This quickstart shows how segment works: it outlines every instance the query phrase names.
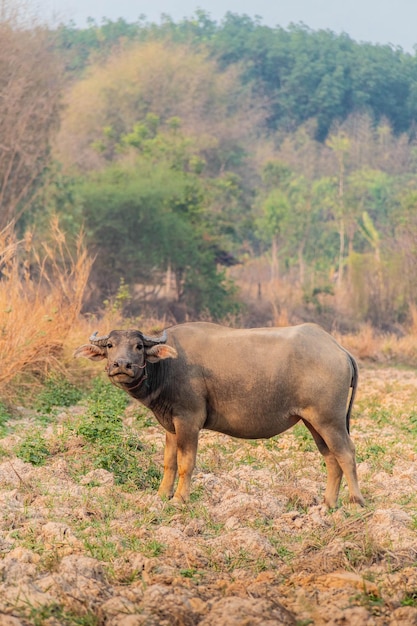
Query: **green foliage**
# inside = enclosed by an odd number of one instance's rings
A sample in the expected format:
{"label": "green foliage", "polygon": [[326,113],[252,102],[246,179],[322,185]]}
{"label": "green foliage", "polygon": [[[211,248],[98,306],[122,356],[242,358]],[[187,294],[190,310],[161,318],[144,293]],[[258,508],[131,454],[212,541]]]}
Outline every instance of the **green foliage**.
{"label": "green foliage", "polygon": [[142,467],[139,453],[144,448],[136,435],[123,426],[122,417],[129,401],[128,395],[105,380],[99,378],[94,381],[94,385],[87,402],[87,410],[76,430],[77,434],[83,436],[85,440],[91,444],[91,452],[94,466],[113,473],[117,484],[125,485],[130,484],[140,488],[150,487],[155,488],[162,478],[159,469],[151,462],[146,469]]}
{"label": "green foliage", "polygon": [[118,313],[122,313],[123,309],[128,302],[129,304],[131,297],[129,286],[125,284],[123,276],[120,280],[119,287],[115,295],[112,299],[107,299],[103,302],[106,312],[114,315]]}
{"label": "green foliage", "polygon": [[39,430],[34,432],[26,436],[18,446],[15,451],[17,457],[24,461],[36,466],[40,466],[44,465],[46,461],[51,454],[46,440]]}
{"label": "green foliage", "polygon": [[87,400],[88,404],[85,419],[77,430],[78,434],[82,435],[87,441],[95,443],[107,439],[111,440],[112,436],[120,434],[123,428],[122,420],[122,416],[129,402],[129,398],[125,392],[113,386],[105,378],[95,378],[92,390]]}
{"label": "green foliage", "polygon": [[401,606],[407,606],[416,607],[417,605],[417,592],[415,591],[408,591],[404,596],[400,602]]}
{"label": "green foliage", "polygon": [[[67,610],[62,606],[57,603],[53,603],[40,606],[31,606],[28,615],[30,622],[33,626],[42,626],[51,620],[57,622],[63,626],[97,626],[99,622],[98,618],[89,612],[83,612],[79,614]],[[26,613],[23,617],[27,617]]]}
{"label": "green foliage", "polygon": [[[91,22],[84,30],[69,24],[58,27],[56,44],[72,80],[89,66],[83,78],[74,82],[73,101],[63,116],[61,129],[68,129],[60,155],[65,164],[88,173],[74,182],[62,174],[56,163],[45,173],[50,182],[33,205],[37,223],[44,232],[43,215],[55,211],[63,216],[70,231],[85,223],[91,251],[97,258],[92,281],[103,299],[123,308],[120,296],[120,278],[128,289],[137,284],[158,289],[168,272],[175,277],[176,297],[189,317],[209,316],[218,320],[238,310],[236,289],[218,265],[227,256],[244,260],[263,254],[272,260],[270,277],[296,282],[307,295],[307,312],[333,317],[342,297],[349,298],[351,323],[364,320],[383,328],[406,321],[417,302],[416,256],[416,153],[413,141],[417,110],[417,65],[414,58],[395,47],[357,43],[345,34],[312,30],[303,25],[270,28],[247,16],[228,13],[219,24],[199,9],[194,16],[175,23],[168,15],[159,23],[114,21]],[[332,298],[315,297],[325,288]],[[163,307],[161,300],[151,306]]]}
{"label": "green foliage", "polygon": [[45,381],[42,389],[35,398],[34,407],[37,411],[48,414],[52,413],[54,408],[59,407],[69,407],[79,402],[83,395],[79,388],[66,379],[63,375],[55,374],[51,374]]}
{"label": "green foliage", "polygon": [[148,161],[139,160],[135,169],[119,167],[111,167],[82,186],[80,193],[83,197],[84,214],[92,243],[92,247],[97,256],[95,267],[98,282],[108,284],[112,277],[118,276],[128,283],[158,281],[169,265],[176,276],[178,296],[197,314],[207,310],[213,317],[219,318],[236,309],[232,286],[216,266],[216,248],[205,236],[205,222],[201,202],[202,188],[195,176],[162,163],[150,165]]}
{"label": "green foliage", "polygon": [[4,436],[7,432],[7,424],[9,420],[10,420],[12,416],[7,406],[1,400],[0,402],[0,437]]}
{"label": "green foliage", "polygon": [[415,94],[416,86],[416,66],[412,57],[398,48],[355,42],[345,33],[338,35],[328,30],[314,31],[303,25],[292,25],[287,29],[280,27],[270,28],[247,16],[229,12],[220,23],[214,22],[205,11],[196,11],[194,16],[176,23],[169,18],[158,24],[150,24],[142,20],[130,24],[121,19],[113,22],[105,18],[100,25],[93,21],[84,29],[76,29],[73,24],[59,26],[56,46],[66,60],[68,70],[79,72],[94,54],[106,58],[120,41],[141,41],[156,39],[190,43],[196,47],[207,46],[223,68],[239,63],[243,69],[243,81],[250,86],[254,93],[263,93],[269,102],[268,123],[271,128],[294,128],[312,118],[317,119],[317,136],[323,140],[334,123],[342,121],[355,111],[369,110],[376,121],[386,118],[398,133],[409,129],[416,115]]}

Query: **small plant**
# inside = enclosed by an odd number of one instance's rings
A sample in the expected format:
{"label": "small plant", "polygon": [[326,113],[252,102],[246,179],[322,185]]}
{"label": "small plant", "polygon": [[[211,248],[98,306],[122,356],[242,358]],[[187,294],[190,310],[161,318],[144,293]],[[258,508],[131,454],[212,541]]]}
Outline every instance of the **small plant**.
{"label": "small plant", "polygon": [[0,437],[4,436],[6,434],[7,430],[7,423],[11,418],[12,417],[8,409],[4,403],[0,401]]}
{"label": "small plant", "polygon": [[106,313],[114,316],[122,313],[124,306],[130,302],[131,298],[130,290],[129,286],[125,284],[124,278],[121,278],[119,286],[116,294],[113,299],[109,300],[109,299],[103,301]]}
{"label": "small plant", "polygon": [[15,451],[16,455],[25,462],[27,462],[37,466],[43,465],[51,454],[45,439],[39,431],[36,431],[28,435],[20,444]]}
{"label": "small plant", "polygon": [[101,378],[97,378],[94,382],[92,391],[88,399],[87,411],[84,418],[79,425],[77,429],[77,434],[81,435],[88,441],[92,443],[110,442],[121,433],[123,426],[121,417],[125,410],[129,400],[127,395],[120,390],[110,385]]}
{"label": "small plant", "polygon": [[365,450],[357,454],[357,459],[359,463],[366,460],[373,460],[384,459],[387,452],[386,447],[376,443],[374,444],[369,444]]}
{"label": "small plant", "polygon": [[82,393],[76,386],[71,383],[62,375],[54,374],[47,378],[42,389],[36,398],[34,407],[38,412],[42,412],[48,414],[52,413],[55,407],[67,407],[77,403],[82,398]]}
{"label": "small plant", "polygon": [[184,578],[189,579],[194,582],[194,583],[199,584],[203,581],[204,577],[204,572],[193,567],[188,567],[190,568],[185,568],[180,570],[180,575]]}
{"label": "small plant", "polygon": [[417,591],[413,591],[411,592],[407,592],[404,597],[401,601],[400,604],[403,606],[408,606],[417,607]]}
{"label": "small plant", "polygon": [[52,603],[48,605],[36,606],[31,606],[29,611],[24,613],[23,617],[28,617],[32,626],[41,626],[47,623],[51,620],[64,626],[96,626],[99,622],[98,618],[90,612],[78,615],[71,611],[67,611],[62,606],[57,603]]}
{"label": "small plant", "polygon": [[154,539],[142,544],[140,551],[145,556],[150,558],[152,557],[156,557],[160,555],[165,552],[166,548],[165,544],[162,543],[155,539]]}
{"label": "small plant", "polygon": [[92,557],[101,561],[111,561],[119,556],[119,548],[115,542],[107,539],[98,532],[97,537],[87,538],[84,539],[84,545],[86,549],[91,555]]}
{"label": "small plant", "polygon": [[311,435],[305,426],[301,424],[296,424],[292,430],[293,433],[302,450],[306,452],[315,451],[316,449],[314,442]]}
{"label": "small plant", "polygon": [[126,394],[100,378],[95,380],[92,392],[88,400],[87,412],[76,430],[77,434],[83,436],[91,445],[93,465],[97,468],[106,469],[114,474],[116,484],[130,484],[140,488],[148,487],[156,488],[161,480],[161,473],[158,467],[151,462],[144,469],[138,459],[138,451],[142,450],[143,446],[136,434],[123,426],[122,416],[130,399]]}

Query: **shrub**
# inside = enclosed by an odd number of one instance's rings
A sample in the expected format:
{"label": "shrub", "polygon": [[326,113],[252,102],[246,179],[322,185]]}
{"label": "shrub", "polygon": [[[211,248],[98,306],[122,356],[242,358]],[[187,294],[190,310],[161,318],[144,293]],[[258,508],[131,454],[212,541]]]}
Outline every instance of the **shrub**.
{"label": "shrub", "polygon": [[[18,242],[11,226],[0,232],[0,267],[2,278],[0,282],[0,350],[2,357],[2,367],[0,375],[0,393],[9,396],[18,393],[32,395],[34,386],[38,386],[50,370],[59,368],[63,344],[81,309],[82,298],[91,267],[91,261],[88,257],[81,236],[77,241],[75,251],[71,250],[57,221],[53,220],[51,224],[50,241],[43,243],[40,253],[32,243],[32,236],[28,234],[23,242]],[[19,384],[9,385],[14,380]]]}
{"label": "shrub", "polygon": [[[158,485],[161,479],[160,470],[151,462],[142,458],[140,465],[137,452],[143,450],[143,446],[136,433],[124,427],[122,419],[123,414],[129,402],[129,398],[126,393],[114,387],[101,378],[97,378],[94,382],[92,391],[88,399],[88,404],[86,413],[81,420],[76,430],[77,434],[83,436],[91,445],[92,460],[95,467],[105,469],[113,473],[117,484],[133,484],[137,487],[143,488],[147,486],[154,487]],[[143,462],[147,466],[144,470],[142,466]]]}
{"label": "shrub", "polygon": [[58,374],[53,374],[47,378],[42,389],[35,399],[35,405],[34,405],[38,412],[50,414],[55,407],[68,407],[79,402],[83,395],[79,388],[74,385],[63,376]]}

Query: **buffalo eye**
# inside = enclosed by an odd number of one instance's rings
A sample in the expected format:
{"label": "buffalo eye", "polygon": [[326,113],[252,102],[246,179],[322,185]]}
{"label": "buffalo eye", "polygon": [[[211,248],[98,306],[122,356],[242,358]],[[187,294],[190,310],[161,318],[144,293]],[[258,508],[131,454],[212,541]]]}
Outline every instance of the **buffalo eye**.
{"label": "buffalo eye", "polygon": [[139,351],[141,351],[143,348],[143,344],[137,344],[137,346],[136,346]]}
{"label": "buffalo eye", "polygon": [[108,348],[112,348],[113,346],[111,342],[108,342],[106,346]]}

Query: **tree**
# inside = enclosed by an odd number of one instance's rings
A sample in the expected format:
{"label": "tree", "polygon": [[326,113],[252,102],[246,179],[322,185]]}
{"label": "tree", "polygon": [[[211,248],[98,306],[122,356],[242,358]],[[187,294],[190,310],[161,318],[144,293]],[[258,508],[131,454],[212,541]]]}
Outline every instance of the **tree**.
{"label": "tree", "polygon": [[163,164],[159,165],[144,161],[136,161],[135,167],[121,166],[112,166],[98,174],[91,174],[79,189],[91,250],[97,256],[92,278],[104,296],[114,294],[122,277],[128,285],[146,284],[157,287],[162,285],[168,268],[174,274],[176,281],[177,300],[185,303],[194,315],[207,311],[214,317],[220,317],[234,306],[233,289],[216,265],[216,251],[210,239],[206,237],[199,215],[198,204],[200,195],[198,180]]}
{"label": "tree", "polygon": [[19,5],[23,12],[15,11],[16,7],[13,3],[2,0],[0,7],[0,202],[0,231],[11,221],[17,221],[27,209],[40,186],[42,176],[49,161],[51,140],[58,128],[60,100],[62,91],[62,74],[59,62],[51,49],[51,37],[47,28],[37,23],[35,16],[26,24],[24,19],[23,5]]}
{"label": "tree", "polygon": [[[88,74],[74,85],[68,97],[66,109],[57,143],[57,156],[66,166],[75,166],[83,170],[92,170],[119,159],[120,155],[115,149],[122,137],[133,132],[135,124],[143,122],[149,114],[156,116],[162,125],[174,118],[181,120],[183,135],[191,137],[207,164],[206,173],[214,175],[231,168],[239,167],[242,153],[242,144],[248,146],[261,116],[261,111],[253,106],[253,102],[240,82],[237,68],[233,67],[221,73],[216,62],[208,57],[208,52],[194,51],[190,46],[164,41],[150,41],[122,47],[118,51],[114,51],[105,62],[90,66]],[[102,141],[104,132],[107,137],[107,151],[96,151],[97,143]]]}
{"label": "tree", "polygon": [[350,145],[350,139],[343,133],[339,133],[330,136],[326,141],[326,145],[335,153],[338,165],[338,187],[337,198],[333,205],[334,209],[334,215],[338,222],[339,226],[339,247],[338,276],[337,281],[340,288],[342,285],[344,268],[345,246],[346,221],[345,208],[345,165],[346,157],[349,151]]}
{"label": "tree", "polygon": [[299,277],[300,284],[303,285],[305,277],[304,251],[310,234],[311,210],[311,185],[304,177],[298,176],[286,166],[278,161],[270,161],[264,168],[263,177],[264,189],[261,195],[260,210],[261,214],[258,220],[258,225],[261,235],[271,242],[271,281],[275,280],[278,276],[279,265],[278,261],[279,255],[287,254],[288,265],[298,263]]}

